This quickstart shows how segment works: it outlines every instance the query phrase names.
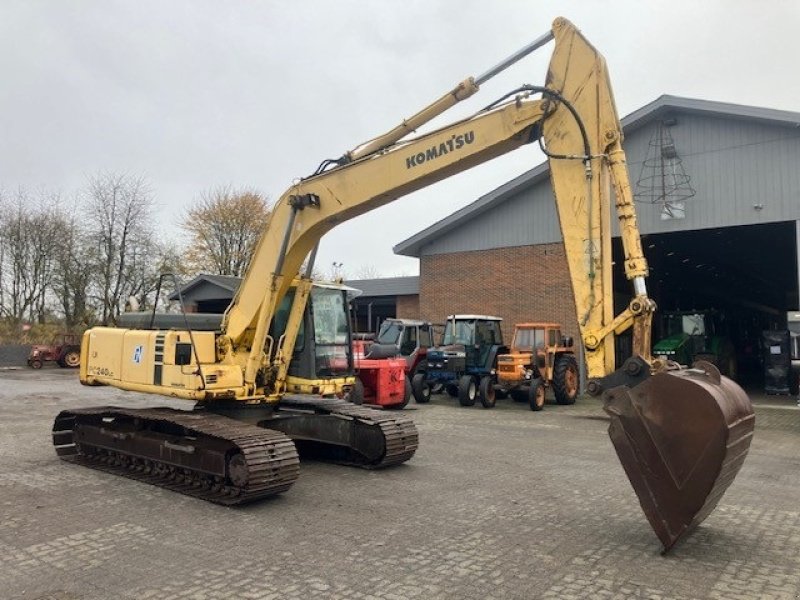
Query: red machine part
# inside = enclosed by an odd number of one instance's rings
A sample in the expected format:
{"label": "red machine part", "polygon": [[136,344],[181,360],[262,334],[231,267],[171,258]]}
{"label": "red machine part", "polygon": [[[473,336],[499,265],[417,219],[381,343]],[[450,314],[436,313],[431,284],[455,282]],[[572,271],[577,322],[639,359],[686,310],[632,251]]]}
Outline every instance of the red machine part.
{"label": "red machine part", "polygon": [[365,359],[364,356],[371,344],[370,340],[353,340],[353,353],[356,372],[364,387],[364,403],[392,408],[402,408],[408,401],[405,371],[408,366],[404,358],[397,358]]}

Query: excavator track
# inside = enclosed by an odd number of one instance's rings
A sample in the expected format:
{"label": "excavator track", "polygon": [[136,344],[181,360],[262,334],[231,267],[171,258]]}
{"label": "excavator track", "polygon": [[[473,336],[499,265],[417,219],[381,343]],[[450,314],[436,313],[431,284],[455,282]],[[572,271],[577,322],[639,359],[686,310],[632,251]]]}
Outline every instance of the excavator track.
{"label": "excavator track", "polygon": [[262,426],[283,431],[297,443],[301,454],[312,454],[315,458],[368,469],[379,469],[403,463],[413,456],[418,446],[418,431],[410,418],[396,411],[387,412],[361,405],[356,405],[341,399],[299,395],[286,395],[281,400],[274,418],[261,423]]}
{"label": "excavator track", "polygon": [[131,478],[208,501],[225,505],[240,505],[275,495],[289,489],[299,475],[299,459],[293,442],[283,434],[211,413],[178,411],[169,409],[143,409],[129,410],[111,407],[62,411],[55,419],[52,436],[56,452],[63,460]]}

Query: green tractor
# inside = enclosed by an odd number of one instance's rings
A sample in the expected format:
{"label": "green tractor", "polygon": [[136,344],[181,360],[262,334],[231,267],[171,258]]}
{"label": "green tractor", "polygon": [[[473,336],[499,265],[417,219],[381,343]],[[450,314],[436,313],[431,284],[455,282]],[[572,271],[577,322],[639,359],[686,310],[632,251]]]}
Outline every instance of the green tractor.
{"label": "green tractor", "polygon": [[663,313],[662,330],[666,335],[653,346],[653,353],[655,357],[674,361],[683,365],[690,365],[700,359],[716,365],[723,375],[735,379],[737,368],[736,356],[734,346],[729,337],[725,336],[724,320],[721,314],[715,311],[681,311]]}

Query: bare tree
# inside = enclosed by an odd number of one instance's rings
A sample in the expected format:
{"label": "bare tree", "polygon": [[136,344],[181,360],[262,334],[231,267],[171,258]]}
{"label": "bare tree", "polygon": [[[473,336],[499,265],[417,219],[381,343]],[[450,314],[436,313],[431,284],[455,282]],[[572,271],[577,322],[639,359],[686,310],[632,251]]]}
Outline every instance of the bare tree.
{"label": "bare tree", "polygon": [[187,255],[187,263],[190,270],[195,273],[203,272],[224,275],[243,276],[248,266],[256,245],[271,215],[271,207],[266,198],[256,191],[249,189],[234,189],[230,185],[205,191],[189,210],[182,224],[183,229],[190,235],[190,245]]}
{"label": "bare tree", "polygon": [[27,319],[43,322],[47,311],[48,293],[52,280],[61,225],[57,209],[58,197],[43,192],[36,198],[24,190],[19,190],[13,200],[3,202],[4,207],[0,214],[0,285],[3,291],[0,300],[0,310],[4,316],[18,322]]}
{"label": "bare tree", "polygon": [[145,252],[140,252],[138,256],[134,256],[128,277],[129,285],[126,289],[127,298],[135,297],[136,303],[140,310],[152,308],[159,282],[163,274],[172,274],[175,278],[163,277],[159,299],[159,307],[163,309],[169,306],[168,296],[175,290],[176,282],[179,286],[186,276],[185,269],[181,261],[181,250],[173,244],[167,242],[160,243],[152,241]]}
{"label": "bare tree", "polygon": [[89,297],[89,290],[92,284],[94,275],[94,265],[87,258],[91,256],[90,241],[86,229],[75,215],[81,212],[74,211],[69,214],[61,214],[61,232],[57,241],[56,266],[52,281],[52,290],[64,318],[65,328],[72,329],[82,324],[87,325],[93,321],[93,312]]}
{"label": "bare tree", "polygon": [[355,278],[360,279],[373,279],[380,278],[381,276],[380,270],[372,264],[365,264],[360,266],[357,270],[355,274]]}
{"label": "bare tree", "polygon": [[145,178],[123,174],[103,173],[89,178],[86,193],[86,204],[89,217],[88,235],[91,244],[89,255],[97,274],[96,287],[100,322],[105,325],[115,322],[128,296],[140,294],[144,284],[147,263],[151,260],[152,242],[152,196]]}

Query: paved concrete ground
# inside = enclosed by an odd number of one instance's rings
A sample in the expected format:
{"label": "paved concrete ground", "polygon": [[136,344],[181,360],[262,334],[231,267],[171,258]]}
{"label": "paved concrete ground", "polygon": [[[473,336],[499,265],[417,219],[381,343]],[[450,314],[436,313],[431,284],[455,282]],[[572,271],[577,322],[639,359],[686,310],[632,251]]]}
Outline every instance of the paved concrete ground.
{"label": "paved concrete ground", "polygon": [[318,463],[304,463],[299,481],[283,496],[244,508],[228,509],[57,460],[50,446],[49,432],[53,416],[63,408],[126,399],[134,405],[143,403],[138,395],[78,386],[73,372],[47,368],[41,371],[0,371],[0,598],[60,600],[130,598],[418,598],[797,598],[800,593],[800,412],[792,402],[768,398],[757,408],[757,435],[740,476],[702,527],[670,556],[661,557],[658,543],[641,512],[606,435],[601,410],[589,399],[569,408],[549,405],[539,414],[505,400],[493,411],[457,408],[443,395],[411,412],[421,433],[421,449],[407,465],[379,473]]}

